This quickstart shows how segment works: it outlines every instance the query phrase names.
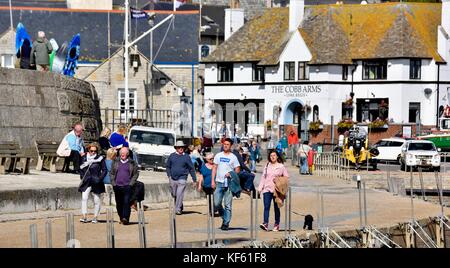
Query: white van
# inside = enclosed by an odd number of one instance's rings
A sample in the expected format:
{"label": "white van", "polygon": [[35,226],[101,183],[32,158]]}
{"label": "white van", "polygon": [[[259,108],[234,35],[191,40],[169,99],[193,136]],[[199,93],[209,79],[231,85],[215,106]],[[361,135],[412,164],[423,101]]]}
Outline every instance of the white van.
{"label": "white van", "polygon": [[176,134],[173,130],[140,126],[133,126],[130,130],[128,137],[129,146],[136,155],[137,161],[140,168],[145,169],[155,169],[153,170],[165,169],[166,162],[171,153],[175,152],[174,146],[176,139]]}

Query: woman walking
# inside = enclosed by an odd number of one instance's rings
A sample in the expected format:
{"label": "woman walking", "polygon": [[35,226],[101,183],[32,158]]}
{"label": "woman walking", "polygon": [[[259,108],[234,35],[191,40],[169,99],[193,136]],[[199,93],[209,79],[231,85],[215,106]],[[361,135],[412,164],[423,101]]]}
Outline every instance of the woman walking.
{"label": "woman walking", "polygon": [[268,161],[263,172],[258,189],[258,193],[263,194],[264,210],[264,220],[260,227],[264,230],[269,231],[269,216],[270,208],[272,200],[274,201],[275,221],[273,229],[274,233],[275,232],[279,231],[280,217],[280,211],[279,207],[275,201],[275,182],[276,178],[284,177],[286,184],[289,176],[287,170],[283,164],[283,160],[280,154],[276,151],[270,151],[268,157]]}
{"label": "woman walking", "polygon": [[100,213],[101,206],[103,194],[105,191],[104,179],[106,175],[107,171],[106,165],[103,156],[98,155],[99,149],[99,145],[96,143],[92,143],[87,146],[88,153],[83,157],[82,161],[82,165],[80,167],[80,174],[81,182],[78,190],[82,193],[82,212],[83,216],[80,220],[81,222],[86,223],[88,222],[87,215],[87,204],[90,192],[94,197],[94,202],[95,206],[94,211],[94,216],[91,222],[93,223],[97,223],[97,218]]}

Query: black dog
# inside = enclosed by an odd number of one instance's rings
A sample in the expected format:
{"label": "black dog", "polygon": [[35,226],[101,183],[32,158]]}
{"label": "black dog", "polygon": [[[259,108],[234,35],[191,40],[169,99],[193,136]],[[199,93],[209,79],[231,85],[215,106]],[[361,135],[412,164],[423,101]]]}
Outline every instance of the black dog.
{"label": "black dog", "polygon": [[306,229],[304,228],[308,227],[308,230],[312,230],[313,220],[314,222],[313,216],[309,214],[305,216],[303,229]]}

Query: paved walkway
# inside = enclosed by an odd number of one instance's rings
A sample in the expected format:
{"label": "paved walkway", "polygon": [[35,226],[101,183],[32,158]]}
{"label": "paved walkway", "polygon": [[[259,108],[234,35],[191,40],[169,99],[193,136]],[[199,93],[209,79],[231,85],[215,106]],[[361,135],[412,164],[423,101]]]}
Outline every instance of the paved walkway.
{"label": "paved walkway", "polygon": [[[304,215],[311,214],[315,217],[314,227],[316,230],[318,202],[317,190],[322,188],[324,195],[325,212],[324,224],[337,230],[344,230],[355,229],[359,227],[358,191],[355,182],[312,176],[298,176],[298,170],[290,167],[291,185],[293,190],[292,205],[292,227],[294,232],[304,232],[302,228]],[[44,226],[46,219],[50,218],[53,224],[53,247],[65,247],[65,227],[64,218],[61,211],[53,212],[42,212],[17,215],[7,215],[9,221],[0,223],[0,247],[30,247],[29,224],[38,223],[39,239],[40,248],[45,245]],[[408,222],[411,217],[411,207],[409,198],[395,196],[383,190],[373,189],[367,189],[368,224],[383,227],[391,226],[401,222]],[[186,204],[186,214],[177,217],[177,237],[182,246],[201,246],[201,242],[206,240],[207,209],[205,199],[194,203]],[[250,219],[250,198],[244,194],[242,197],[233,201],[233,212],[230,231],[216,230],[216,239],[226,239],[230,241],[245,240],[251,236],[249,227]],[[168,247],[170,242],[168,210],[164,208],[145,212],[145,216],[148,222],[148,239],[150,247]],[[80,241],[81,247],[106,247],[106,224],[102,222],[95,224],[80,224],[76,215],[75,232],[75,237]],[[139,243],[137,223],[137,213],[133,212],[131,220],[134,224],[127,226],[115,225],[117,247],[138,247]],[[12,187],[7,181],[21,187],[41,187],[55,183],[51,178],[52,174],[46,173],[31,176],[26,182],[22,182],[17,178],[0,176],[0,190],[4,187]],[[439,215],[440,207],[435,204],[425,202],[414,198],[414,207],[416,219],[421,219]],[[284,237],[284,232],[264,232],[260,230],[258,234],[258,239],[265,240],[271,240]],[[79,182],[76,177],[68,176],[59,180],[57,184],[73,186]],[[148,181],[165,180],[165,174],[148,172]],[[259,205],[258,224],[262,218],[262,201]],[[284,207],[281,214],[281,227],[284,228]],[[221,218],[215,218],[215,224],[216,228],[220,227]],[[273,211],[272,209],[269,225],[273,227]],[[102,214],[100,220],[106,220],[106,215]],[[147,175],[143,174],[142,179],[147,181]],[[450,209],[446,209],[445,213],[449,215]],[[80,211],[74,211],[78,216]]]}

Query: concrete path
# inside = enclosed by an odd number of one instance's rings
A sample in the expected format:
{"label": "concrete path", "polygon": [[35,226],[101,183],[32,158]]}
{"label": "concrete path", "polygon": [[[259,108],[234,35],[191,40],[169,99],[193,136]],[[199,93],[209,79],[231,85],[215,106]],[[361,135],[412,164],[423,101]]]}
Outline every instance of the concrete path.
{"label": "concrete path", "polygon": [[[358,191],[355,183],[336,179],[322,178],[314,176],[299,176],[297,168],[289,168],[293,190],[292,205],[292,227],[294,232],[299,233],[304,232],[302,228],[304,215],[311,214],[315,218],[314,229],[317,228],[318,201],[317,190],[322,188],[324,195],[324,225],[337,230],[349,230],[359,228],[360,224],[358,201]],[[8,215],[8,222],[0,222],[0,247],[30,247],[29,225],[37,222],[39,233],[39,247],[45,247],[44,222],[49,217],[53,223],[53,247],[65,247],[65,224],[60,210],[53,213],[48,211],[28,214],[28,219],[22,215]],[[380,227],[386,227],[409,221],[411,217],[411,202],[409,198],[395,196],[383,190],[373,189],[367,189],[368,224]],[[177,217],[177,236],[181,246],[196,247],[202,245],[202,241],[206,241],[207,236],[206,229],[207,220],[206,213],[207,209],[205,199],[191,204],[186,203],[185,214]],[[230,231],[222,231],[217,229],[221,223],[221,218],[215,218],[216,238],[230,242],[249,239],[250,235],[249,225],[250,221],[250,198],[244,194],[241,198],[233,200],[233,212]],[[168,247],[170,243],[169,228],[169,218],[167,209],[158,209],[145,212],[145,216],[148,222],[148,239],[150,247]],[[106,247],[106,224],[102,222],[95,224],[80,224],[76,216],[75,231],[75,237],[80,241],[81,247]],[[126,226],[115,224],[117,247],[138,247],[138,224]],[[416,198],[414,202],[415,218],[421,219],[439,215],[441,209],[438,205],[422,201]],[[258,239],[268,241],[283,237],[285,232],[264,232],[259,230]],[[258,223],[262,222],[262,200],[259,204]],[[62,184],[79,183],[72,179],[63,179]],[[282,208],[281,217],[281,227],[284,228],[284,208]],[[137,213],[133,211],[131,222],[137,223]],[[269,223],[271,229],[273,225],[273,210],[272,208]],[[151,174],[150,182],[159,176]],[[38,185],[35,179],[27,185]],[[106,217],[103,213],[99,220],[105,221]],[[238,246],[243,244],[236,243],[227,246]],[[162,181],[165,177],[164,173],[160,173]],[[449,214],[450,209],[446,209],[444,213]],[[6,184],[0,184],[1,189]]]}

